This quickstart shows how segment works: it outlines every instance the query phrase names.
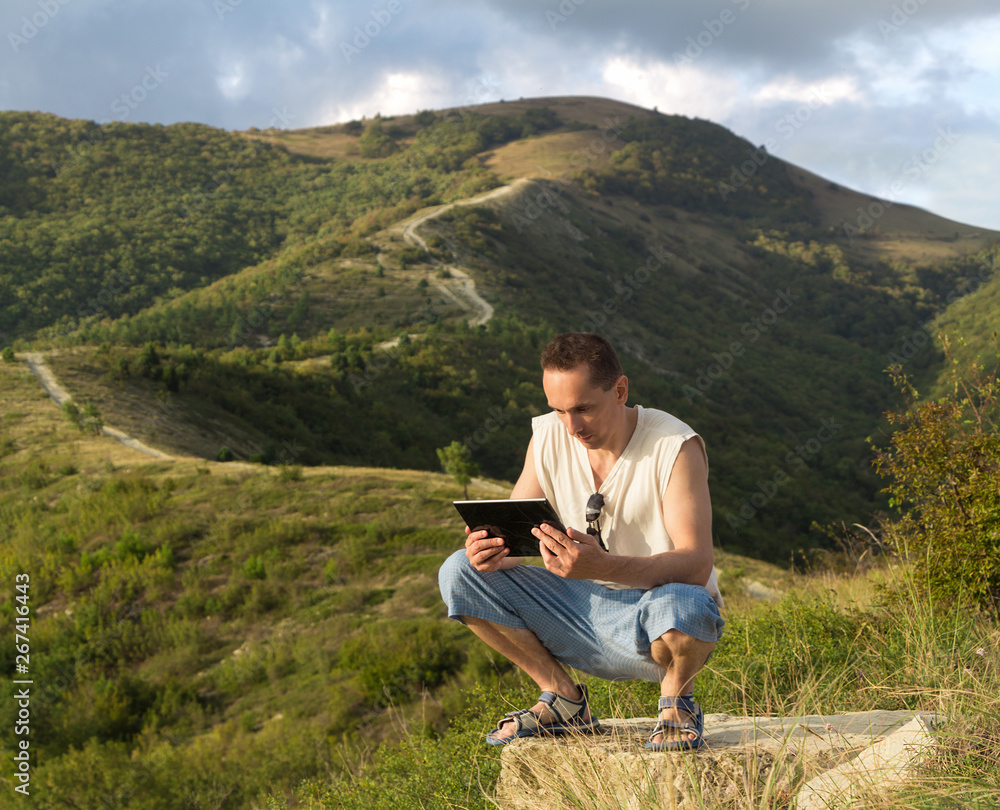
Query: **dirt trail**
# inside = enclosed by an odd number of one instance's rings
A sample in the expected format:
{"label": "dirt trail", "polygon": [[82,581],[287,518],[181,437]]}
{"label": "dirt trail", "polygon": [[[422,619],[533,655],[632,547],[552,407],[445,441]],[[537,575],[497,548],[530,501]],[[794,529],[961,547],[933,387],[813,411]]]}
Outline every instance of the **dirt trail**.
{"label": "dirt trail", "polygon": [[[32,373],[36,376],[51,398],[61,407],[63,403],[72,399],[71,395],[61,386],[50,369],[46,364],[43,355],[37,352],[30,352],[23,354]],[[161,451],[146,445],[137,439],[115,428],[103,426],[101,430],[103,434],[113,438],[130,448],[159,459],[172,459],[173,457]]]}
{"label": "dirt trail", "polygon": [[[494,308],[478,294],[474,280],[462,269],[455,265],[442,263],[442,267],[449,272],[451,279],[431,279],[430,281],[441,293],[471,314],[469,326],[484,326],[494,316]],[[417,232],[419,226],[457,206],[480,204],[507,194],[529,182],[530,178],[520,178],[510,185],[502,186],[479,195],[444,205],[417,216],[396,226],[401,227],[403,239],[406,243],[429,251],[427,244]],[[23,354],[30,369],[58,406],[73,398],[60,384],[46,363],[43,355],[38,352],[28,352]],[[174,457],[147,445],[135,438],[115,428],[104,426],[101,432],[131,448],[158,459],[170,459]],[[382,344],[378,348],[389,348],[399,342],[397,338]],[[477,483],[485,487],[495,488],[486,482],[477,479]]]}
{"label": "dirt trail", "polygon": [[[431,283],[445,296],[472,314],[469,321],[469,326],[480,326],[485,324],[493,317],[494,308],[478,294],[474,280],[460,267],[450,264],[441,264],[451,275],[450,279],[430,279]],[[509,185],[500,187],[480,195],[444,205],[419,215],[403,224],[402,231],[403,238],[406,243],[429,251],[427,244],[417,232],[418,228],[428,221],[439,216],[457,206],[462,206],[479,204],[507,194],[531,180],[522,178]]]}

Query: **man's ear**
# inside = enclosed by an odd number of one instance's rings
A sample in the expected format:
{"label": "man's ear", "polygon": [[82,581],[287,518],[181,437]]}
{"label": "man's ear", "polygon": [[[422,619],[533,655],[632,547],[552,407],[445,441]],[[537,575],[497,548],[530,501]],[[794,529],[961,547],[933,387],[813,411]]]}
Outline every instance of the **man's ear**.
{"label": "man's ear", "polygon": [[624,374],[617,379],[615,386],[618,404],[622,405],[626,404],[628,397],[628,379]]}

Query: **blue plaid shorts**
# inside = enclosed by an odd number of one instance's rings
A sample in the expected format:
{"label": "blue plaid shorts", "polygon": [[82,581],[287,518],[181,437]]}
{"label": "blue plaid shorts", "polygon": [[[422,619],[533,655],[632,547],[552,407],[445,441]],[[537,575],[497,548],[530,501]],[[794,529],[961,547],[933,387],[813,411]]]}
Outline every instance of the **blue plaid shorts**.
{"label": "blue plaid shorts", "polygon": [[673,583],[649,589],[611,589],[593,581],[562,578],[540,567],[523,565],[504,571],[481,573],[475,570],[461,548],[448,558],[439,571],[439,584],[450,618],[473,617],[506,626],[531,630],[558,661],[583,672],[608,680],[633,679],[660,682],[666,672],[650,656],[650,642],[673,628],[699,640],[715,642],[720,638],[724,623],[717,605],[704,587]]}

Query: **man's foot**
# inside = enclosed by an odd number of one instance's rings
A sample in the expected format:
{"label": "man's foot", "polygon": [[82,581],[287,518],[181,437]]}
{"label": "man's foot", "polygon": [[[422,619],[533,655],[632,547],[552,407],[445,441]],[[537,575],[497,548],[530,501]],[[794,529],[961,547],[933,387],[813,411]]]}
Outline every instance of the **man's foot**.
{"label": "man's foot", "polygon": [[585,688],[581,685],[576,685],[576,695],[572,697],[559,695],[553,692],[543,692],[537,703],[532,708],[507,714],[498,722],[497,727],[487,735],[487,743],[491,745],[503,745],[519,737],[547,734],[560,734],[573,731],[590,732],[599,727],[599,721],[594,720],[591,714]]}
{"label": "man's foot", "polygon": [[660,698],[658,721],[645,747],[653,751],[672,750],[687,750],[700,747],[703,743],[704,720],[701,708],[691,697],[673,697],[665,696]]}

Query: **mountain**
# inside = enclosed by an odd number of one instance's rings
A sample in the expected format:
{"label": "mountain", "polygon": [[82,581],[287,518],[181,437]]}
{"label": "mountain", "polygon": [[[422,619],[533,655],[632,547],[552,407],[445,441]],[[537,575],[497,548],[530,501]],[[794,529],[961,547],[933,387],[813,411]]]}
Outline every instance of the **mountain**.
{"label": "mountain", "polygon": [[[620,348],[636,401],[672,411],[703,433],[709,446],[717,542],[772,561],[830,541],[810,525],[869,521],[880,503],[866,439],[882,430],[881,413],[897,401],[884,370],[895,358],[922,380],[932,381],[942,360],[930,337],[932,319],[958,306],[970,313],[995,290],[996,233],[976,231],[903,204],[890,205],[824,181],[710,122],[666,115],[604,99],[554,98],[524,100],[299,130],[228,133],[197,126],[94,125],[26,114],[6,114],[2,121],[5,250],[3,329],[18,348],[58,348],[50,363],[81,400],[95,401],[106,420],[174,452],[214,457],[224,445],[238,457],[275,461],[282,447],[298,446],[296,461],[437,469],[436,447],[464,439],[485,473],[513,481],[522,462],[530,417],[545,410],[536,364],[538,349],[556,330],[602,331]],[[989,312],[967,337],[989,351]]]}
{"label": "mountain", "polygon": [[[996,239],[916,209],[882,204],[783,162],[719,127],[600,99],[530,100],[295,131],[233,133],[197,126],[98,125],[27,113],[0,113],[0,567],[8,575],[0,613],[16,629],[0,638],[0,663],[22,676],[0,682],[1,749],[26,808],[222,808],[491,806],[500,760],[481,740],[502,713],[531,703],[538,690],[443,613],[435,572],[462,539],[452,501],[462,489],[438,470],[435,448],[464,441],[485,474],[470,486],[472,497],[503,497],[520,466],[532,416],[545,410],[537,353],[556,329],[595,328],[619,345],[636,401],[673,411],[703,433],[709,448],[720,585],[727,601],[725,634],[696,687],[705,711],[792,717],[907,708],[947,715],[938,763],[894,801],[997,804],[997,629],[973,610],[923,599],[914,575],[881,559],[817,554],[818,574],[787,571],[787,563],[833,542],[811,524],[867,522],[881,503],[865,437],[880,438],[882,411],[899,401],[882,369],[897,362],[930,392],[948,364],[937,332],[953,335],[949,358],[995,362],[999,292]],[[600,718],[649,715],[659,694],[657,684],[593,682],[589,690]],[[801,773],[710,786],[705,805],[757,806],[797,789]],[[48,365],[79,406],[58,408],[14,349]],[[166,452],[153,458],[99,433],[102,421]],[[749,773],[765,773],[769,760],[749,761]]]}

